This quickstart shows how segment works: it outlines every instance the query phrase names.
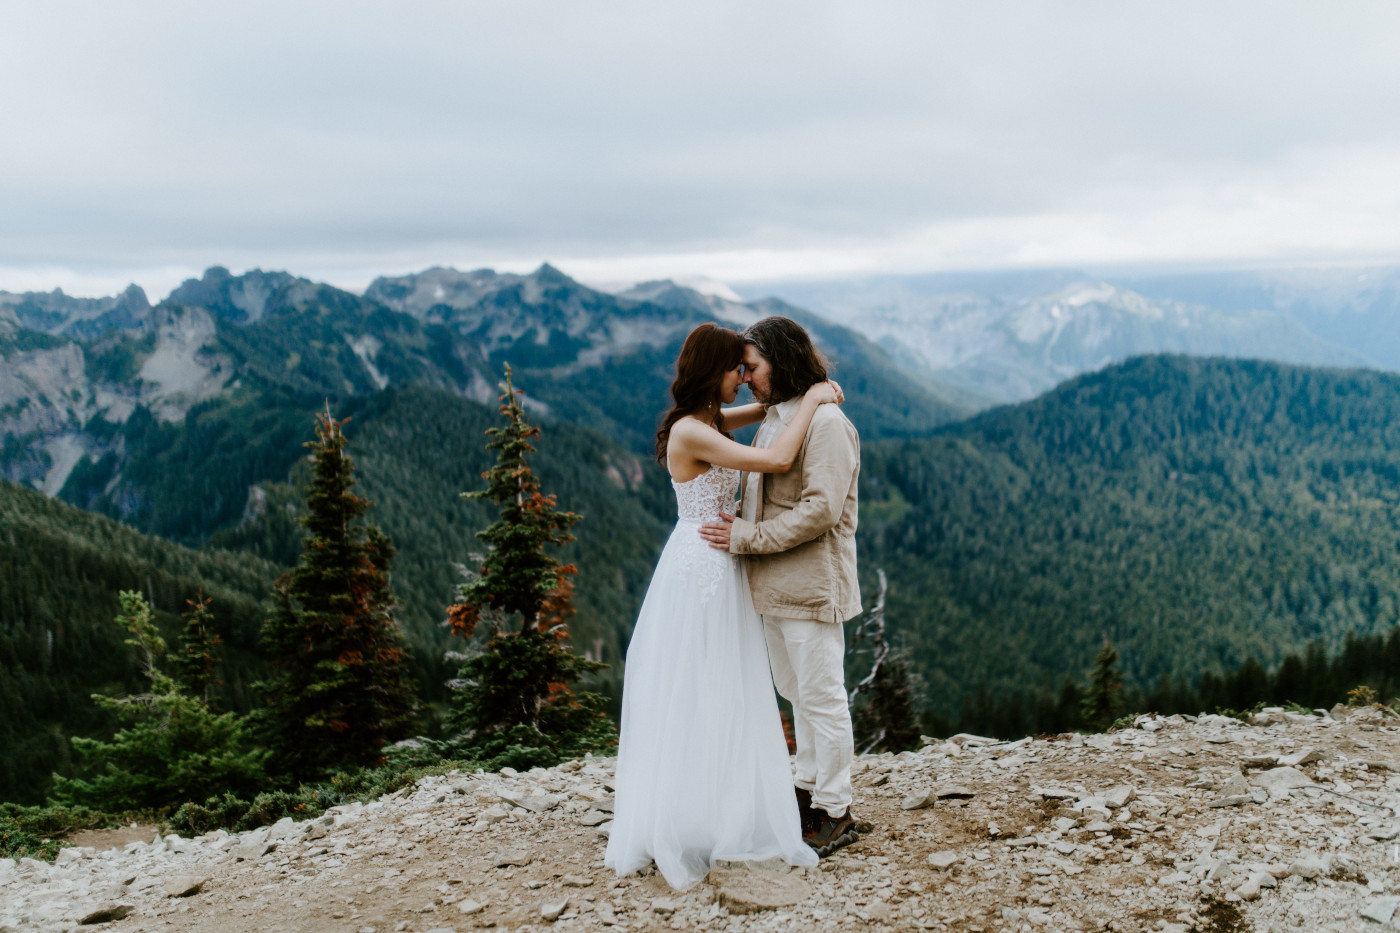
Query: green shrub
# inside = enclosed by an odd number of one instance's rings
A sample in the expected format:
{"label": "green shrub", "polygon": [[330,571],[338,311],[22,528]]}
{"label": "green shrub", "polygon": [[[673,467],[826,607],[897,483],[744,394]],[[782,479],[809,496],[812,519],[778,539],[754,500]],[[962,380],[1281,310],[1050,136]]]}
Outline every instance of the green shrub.
{"label": "green shrub", "polygon": [[172,831],[193,837],[219,828],[239,832],[271,824],[286,817],[298,820],[315,818],[333,807],[356,802],[367,802],[412,785],[422,776],[446,773],[451,770],[471,771],[479,767],[476,761],[446,760],[437,759],[433,764],[408,767],[398,764],[337,774],[326,781],[300,785],[294,790],[274,790],[259,794],[250,801],[229,793],[209,798],[202,804],[189,802],[180,807],[168,821]]}
{"label": "green shrub", "polygon": [[51,861],[58,853],[63,844],[53,838],[82,830],[110,828],[122,825],[132,820],[146,818],[144,814],[127,813],[112,814],[81,807],[54,807],[22,806],[11,803],[0,803],[0,858],[16,858],[27,857]]}
{"label": "green shrub", "polygon": [[119,592],[122,611],[115,620],[132,636],[125,642],[138,650],[144,676],[151,682],[150,694],[117,698],[94,694],[91,699],[127,723],[109,742],[83,737],[72,737],[72,744],[88,761],[93,773],[79,779],[54,775],[52,800],[62,806],[97,806],[107,810],[156,810],[223,789],[255,788],[262,782],[266,751],[251,749],[246,719],[231,712],[216,714],[202,698],[182,694],[178,683],[156,664],[167,652],[148,602],[138,591]]}

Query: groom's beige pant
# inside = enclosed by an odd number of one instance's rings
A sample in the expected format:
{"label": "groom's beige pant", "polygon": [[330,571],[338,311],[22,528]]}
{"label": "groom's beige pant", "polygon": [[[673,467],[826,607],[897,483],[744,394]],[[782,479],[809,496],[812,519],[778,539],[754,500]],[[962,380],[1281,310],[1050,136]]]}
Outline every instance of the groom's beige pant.
{"label": "groom's beige pant", "polygon": [[844,814],[852,801],[851,768],[854,753],[852,725],[844,682],[844,633],[842,624],[763,615],[764,628],[776,690],[792,704],[796,747],[795,785],[811,792],[813,806],[832,815]]}

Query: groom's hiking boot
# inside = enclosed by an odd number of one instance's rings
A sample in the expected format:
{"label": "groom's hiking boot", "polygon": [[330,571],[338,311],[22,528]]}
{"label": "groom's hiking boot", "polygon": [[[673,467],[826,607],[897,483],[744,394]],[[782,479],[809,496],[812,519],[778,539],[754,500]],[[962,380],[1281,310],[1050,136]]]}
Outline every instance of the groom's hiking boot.
{"label": "groom's hiking boot", "polygon": [[818,818],[813,824],[804,827],[804,842],[816,851],[819,857],[825,857],[838,849],[857,841],[859,837],[853,820],[848,809],[846,813],[839,817],[833,817],[821,810],[814,811]]}
{"label": "groom's hiking boot", "polygon": [[826,816],[824,812],[812,807],[811,792],[801,787],[793,787],[799,811],[801,830],[805,838],[808,833],[814,830],[819,820]]}

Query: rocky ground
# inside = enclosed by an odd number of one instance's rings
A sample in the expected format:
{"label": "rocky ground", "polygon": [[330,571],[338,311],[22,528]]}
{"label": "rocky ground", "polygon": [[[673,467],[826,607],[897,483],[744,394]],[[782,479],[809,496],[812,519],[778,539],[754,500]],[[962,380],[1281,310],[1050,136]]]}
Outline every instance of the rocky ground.
{"label": "rocky ground", "polygon": [[448,774],[371,803],[342,808],[313,821],[184,839],[172,835],[111,850],[67,848],[55,864],[0,860],[0,931],[74,929],[85,923],[119,931],[343,931],[357,933],[499,930],[1029,930],[1202,931],[1383,930],[1400,928],[1400,732],[1376,709],[1311,715],[1266,709],[1251,725],[1219,716],[1145,718],[1115,734],[999,742],[966,735],[931,743],[918,752],[864,757],[857,761],[857,816],[872,825],[864,838],[809,870],[784,871],[781,866],[722,865],[691,892],[673,893],[655,872],[618,879],[602,865],[611,801],[612,760],[589,759],[522,774]]}

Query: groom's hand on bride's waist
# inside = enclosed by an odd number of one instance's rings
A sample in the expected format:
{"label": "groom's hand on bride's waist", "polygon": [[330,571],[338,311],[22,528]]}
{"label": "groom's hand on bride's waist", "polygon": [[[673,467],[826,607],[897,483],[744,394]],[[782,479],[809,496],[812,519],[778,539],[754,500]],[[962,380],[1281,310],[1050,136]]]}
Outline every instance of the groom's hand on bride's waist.
{"label": "groom's hand on bride's waist", "polygon": [[706,523],[701,526],[698,533],[714,548],[728,552],[730,546],[731,526],[735,516],[720,512],[720,521]]}

